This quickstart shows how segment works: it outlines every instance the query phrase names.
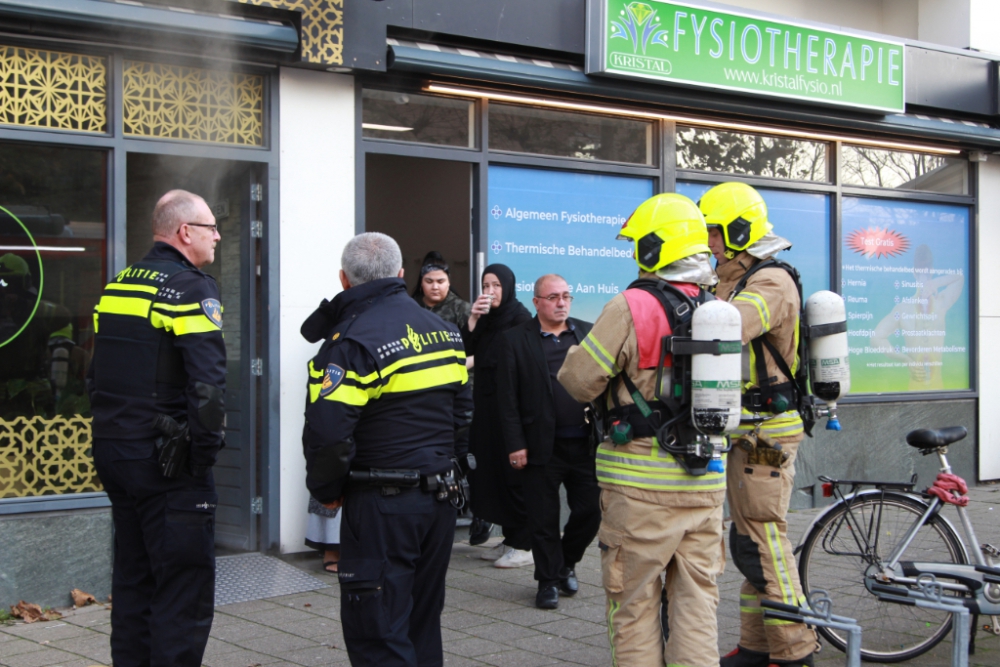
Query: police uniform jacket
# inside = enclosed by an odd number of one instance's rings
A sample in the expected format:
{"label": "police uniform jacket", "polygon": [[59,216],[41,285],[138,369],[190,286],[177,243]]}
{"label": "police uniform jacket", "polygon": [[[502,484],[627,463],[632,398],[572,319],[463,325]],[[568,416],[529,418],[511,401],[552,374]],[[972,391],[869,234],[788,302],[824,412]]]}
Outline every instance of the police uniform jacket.
{"label": "police uniform jacket", "polygon": [[152,425],[160,412],[190,426],[191,443],[190,464],[195,471],[212,466],[223,441],[226,353],[222,330],[222,308],[215,279],[193,266],[176,248],[157,241],[150,252],[139,262],[123,270],[106,287],[94,313],[95,344],[94,357],[88,375],[95,438],[147,441],[139,455],[151,455],[151,439],[162,434]]}
{"label": "police uniform jacket", "polygon": [[322,503],[332,502],[343,495],[347,469],[396,469],[417,470],[427,476],[452,470],[451,458],[467,451],[467,431],[472,409],[462,340],[458,328],[419,306],[407,293],[403,279],[387,278],[352,287],[322,305],[303,323],[302,335],[311,342],[324,341],[319,353],[308,363],[309,381],[303,440],[309,492]]}

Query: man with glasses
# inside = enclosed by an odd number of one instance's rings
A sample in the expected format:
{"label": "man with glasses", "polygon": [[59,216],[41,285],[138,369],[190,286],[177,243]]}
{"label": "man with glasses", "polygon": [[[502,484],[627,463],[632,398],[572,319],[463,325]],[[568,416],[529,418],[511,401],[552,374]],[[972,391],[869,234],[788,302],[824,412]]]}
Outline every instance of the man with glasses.
{"label": "man with glasses", "polygon": [[[514,469],[525,470],[525,501],[533,510],[528,513],[538,590],[535,606],[544,609],[557,609],[560,593],[571,596],[577,592],[578,584],[574,568],[597,533],[600,523],[599,491],[595,471],[594,446],[587,440],[590,433],[584,406],[569,395],[556,378],[570,347],[578,344],[589,334],[592,324],[569,317],[572,299],[567,282],[560,275],[548,274],[535,281],[533,303],[538,316],[503,333],[498,373],[498,399],[502,426],[510,464]],[[560,505],[559,488],[561,484],[566,487],[570,516],[560,539]]]}
{"label": "man with glasses", "polygon": [[113,664],[120,667],[199,667],[211,629],[214,604],[214,520],[217,497],[211,470],[224,439],[226,355],[222,332],[222,308],[215,279],[199,270],[214,260],[215,246],[221,238],[209,207],[200,196],[174,189],[159,199],[152,216],[153,247],[143,259],[120,272],[106,288],[94,312],[95,348],[87,383],[92,405],[95,467],[111,502],[115,530],[111,651]]}

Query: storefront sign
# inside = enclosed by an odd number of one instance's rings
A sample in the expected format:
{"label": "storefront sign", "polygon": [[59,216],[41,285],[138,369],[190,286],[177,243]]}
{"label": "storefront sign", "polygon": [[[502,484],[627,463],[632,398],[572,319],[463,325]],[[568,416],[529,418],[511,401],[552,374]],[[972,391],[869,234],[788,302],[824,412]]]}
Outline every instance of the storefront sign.
{"label": "storefront sign", "polygon": [[852,393],[931,391],[969,389],[970,356],[968,277],[969,257],[969,211],[967,207],[843,197],[842,221],[843,238],[841,291],[847,310]]}
{"label": "storefront sign", "polygon": [[650,0],[588,0],[587,73],[643,78],[668,83],[697,86],[794,99],[800,101],[892,112],[904,111],[904,44],[716,10],[683,3]]}
{"label": "storefront sign", "polygon": [[515,274],[517,281],[517,297],[532,311],[533,282],[540,276],[551,273],[560,274],[566,279],[573,297],[571,316],[593,322],[607,302],[639,276],[630,243],[616,240],[620,228],[636,207],[653,194],[652,181],[648,179],[524,168],[490,166],[489,173],[488,263],[506,264]]}

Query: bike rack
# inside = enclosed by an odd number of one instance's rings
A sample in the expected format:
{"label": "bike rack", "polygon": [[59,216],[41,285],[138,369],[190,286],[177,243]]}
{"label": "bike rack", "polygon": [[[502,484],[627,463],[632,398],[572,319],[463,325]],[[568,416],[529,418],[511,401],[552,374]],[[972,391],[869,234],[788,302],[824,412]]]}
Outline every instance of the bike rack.
{"label": "bike rack", "polygon": [[914,606],[951,613],[953,618],[953,636],[952,667],[968,667],[968,649],[970,633],[970,613],[962,598],[943,596],[944,589],[933,574],[925,573],[918,576],[917,580],[918,590],[906,589],[880,584],[872,584],[871,588],[880,600],[901,604]]}
{"label": "bike rack", "polygon": [[827,591],[816,589],[811,592],[808,599],[808,607],[798,607],[768,600],[761,600],[761,606],[765,608],[764,617],[803,623],[847,632],[846,667],[861,667],[861,628],[853,618],[832,615],[832,602]]}

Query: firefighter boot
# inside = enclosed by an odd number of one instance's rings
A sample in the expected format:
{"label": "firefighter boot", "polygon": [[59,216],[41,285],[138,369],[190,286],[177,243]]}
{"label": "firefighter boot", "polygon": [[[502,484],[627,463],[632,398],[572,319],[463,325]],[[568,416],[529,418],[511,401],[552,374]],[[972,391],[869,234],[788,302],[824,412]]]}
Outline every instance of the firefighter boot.
{"label": "firefighter boot", "polygon": [[812,653],[802,658],[786,661],[771,660],[768,667],[814,667],[814,653]]}
{"label": "firefighter boot", "polygon": [[738,645],[734,650],[720,659],[720,667],[769,667],[772,663],[768,653],[753,651],[742,647]]}

